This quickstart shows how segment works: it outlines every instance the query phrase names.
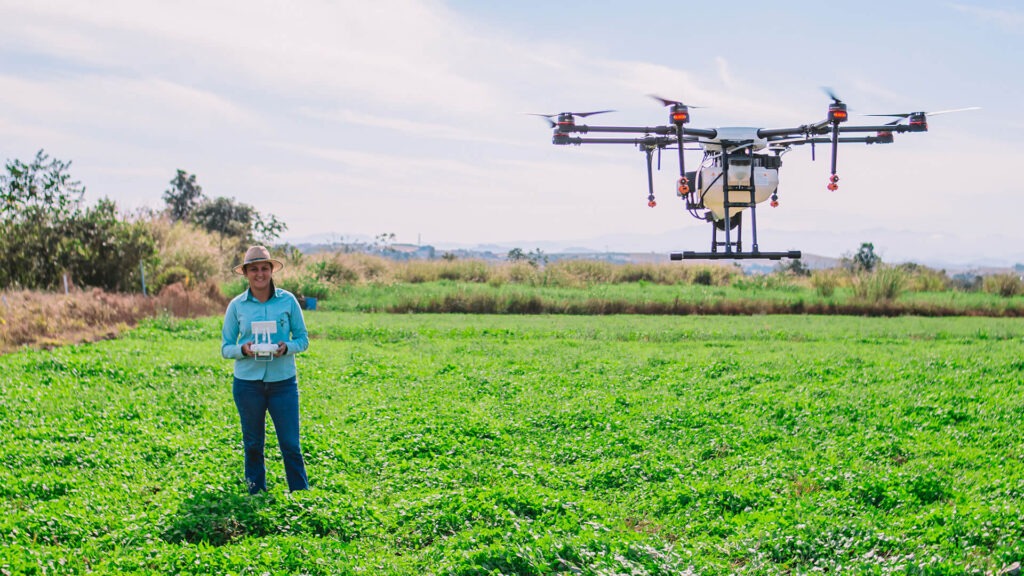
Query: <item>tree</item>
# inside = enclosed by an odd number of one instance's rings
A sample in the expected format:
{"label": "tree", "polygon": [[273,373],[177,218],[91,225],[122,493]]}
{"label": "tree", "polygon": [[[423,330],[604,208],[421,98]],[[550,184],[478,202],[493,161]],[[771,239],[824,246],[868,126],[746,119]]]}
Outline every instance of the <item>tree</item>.
{"label": "tree", "polygon": [[373,248],[378,251],[384,252],[389,251],[396,237],[396,233],[388,233],[386,232],[378,234],[374,237]]}
{"label": "tree", "polygon": [[811,276],[811,270],[799,259],[789,259],[788,261],[780,263],[776,267],[778,272],[782,274],[790,274],[794,276],[805,277]]}
{"label": "tree", "polygon": [[72,163],[50,158],[43,150],[39,150],[31,164],[26,164],[19,160],[8,160],[5,166],[6,173],[0,175],[0,220],[9,221],[25,220],[41,216],[53,219],[61,219],[78,210],[85,191],[79,182],[72,180],[68,171]]}
{"label": "tree", "polygon": [[525,252],[520,248],[516,247],[509,251],[507,255],[507,260],[511,262],[526,262],[535,268],[548,263],[548,257],[539,247],[529,252]]}
{"label": "tree", "polygon": [[156,246],[144,225],[130,222],[118,216],[115,204],[110,199],[102,198],[94,208],[82,210],[83,187],[69,175],[70,162],[51,159],[41,149],[29,165],[17,160],[7,161],[5,173],[0,174],[0,288],[14,286],[32,289],[58,287],[67,273],[75,284],[96,286],[113,290],[140,288],[134,281],[140,262],[152,258]]}
{"label": "tree", "polygon": [[873,243],[866,242],[861,244],[859,249],[852,259],[854,266],[868,272],[874,270],[881,262],[881,258],[875,253]]}
{"label": "tree", "polygon": [[233,198],[218,197],[203,202],[193,211],[191,221],[209,232],[219,236],[221,250],[225,239],[233,241],[232,249],[243,248],[247,244],[259,243],[269,245],[274,243],[287,228],[287,224],[272,215],[262,215],[253,206],[238,201]]}
{"label": "tree", "polygon": [[170,181],[171,187],[164,192],[163,198],[167,205],[167,210],[172,222],[189,220],[193,212],[205,199],[202,188],[197,182],[196,175],[187,173],[183,170],[178,169],[175,177]]}
{"label": "tree", "polygon": [[222,251],[224,239],[231,239],[239,247],[251,240],[254,221],[258,218],[258,214],[252,206],[237,201],[233,198],[219,197],[212,200],[208,200],[199,205],[192,213],[192,221],[209,232],[219,234]]}
{"label": "tree", "polygon": [[65,244],[70,235],[69,224],[80,212],[84,189],[79,182],[72,180],[69,171],[70,163],[51,158],[41,149],[28,165],[20,160],[9,160],[5,166],[5,173],[0,176],[0,279],[1,287],[16,285],[27,288],[38,288],[56,286],[69,266]]}
{"label": "tree", "polygon": [[69,254],[69,268],[73,271],[76,282],[82,285],[95,286],[114,291],[132,291],[141,289],[141,273],[139,263],[152,261],[156,254],[156,242],[150,229],[143,221],[130,221],[118,215],[116,205],[111,199],[101,198],[94,207],[88,209],[74,221],[71,236],[66,240]]}
{"label": "tree", "polygon": [[268,245],[272,244],[279,239],[282,232],[286,231],[288,227],[286,223],[277,219],[275,215],[271,214],[266,217],[257,212],[255,220],[252,227],[253,237],[255,241],[261,244]]}

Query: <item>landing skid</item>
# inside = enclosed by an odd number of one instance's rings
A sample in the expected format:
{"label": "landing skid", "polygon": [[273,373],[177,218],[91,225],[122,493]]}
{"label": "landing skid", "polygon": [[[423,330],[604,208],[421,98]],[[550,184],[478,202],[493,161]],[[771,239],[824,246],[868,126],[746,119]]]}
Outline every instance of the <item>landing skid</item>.
{"label": "landing skid", "polygon": [[712,260],[751,260],[756,259],[779,260],[783,258],[800,259],[802,255],[801,251],[771,252],[703,252],[685,251],[681,253],[671,253],[670,258],[672,261],[705,259]]}

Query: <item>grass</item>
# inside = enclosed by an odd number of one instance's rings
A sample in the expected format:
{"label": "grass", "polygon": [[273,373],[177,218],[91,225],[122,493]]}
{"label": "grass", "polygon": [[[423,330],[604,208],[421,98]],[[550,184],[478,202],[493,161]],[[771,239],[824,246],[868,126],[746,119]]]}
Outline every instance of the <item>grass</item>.
{"label": "grass", "polygon": [[221,313],[226,303],[215,284],[208,283],[188,291],[180,284],[167,285],[157,296],[147,297],[137,294],[115,294],[96,289],[63,294],[28,291],[0,291],[0,354],[26,346],[48,348],[68,344],[113,338],[143,319],[159,315],[182,317],[194,317]]}
{"label": "grass", "polygon": [[1024,530],[1018,505],[1024,496],[1024,391],[1021,387],[1024,328],[1018,320],[986,318],[731,317],[394,315],[310,312],[312,345],[299,361],[305,447],[313,491],[286,495],[279,457],[270,449],[270,493],[248,498],[242,484],[239,434],[230,394],[230,363],[218,357],[219,320],[151,319],[119,340],[0,356],[0,495],[0,571],[15,574],[67,573],[546,574],[788,574],[824,571],[860,574],[985,574],[1024,558]]}
{"label": "grass", "polygon": [[318,303],[319,308],[332,311],[361,312],[479,313],[614,314],[800,314],[804,313],[879,316],[921,315],[926,316],[1024,316],[1024,297],[1006,297],[980,292],[962,292],[954,291],[905,293],[897,297],[872,297],[866,292],[861,297],[853,287],[834,288],[828,297],[809,287],[770,283],[774,277],[760,277],[726,286],[680,285],[662,285],[642,282],[626,284],[600,284],[582,288],[555,286],[495,285],[452,281],[442,281],[413,284],[361,284],[338,287],[329,299]]}

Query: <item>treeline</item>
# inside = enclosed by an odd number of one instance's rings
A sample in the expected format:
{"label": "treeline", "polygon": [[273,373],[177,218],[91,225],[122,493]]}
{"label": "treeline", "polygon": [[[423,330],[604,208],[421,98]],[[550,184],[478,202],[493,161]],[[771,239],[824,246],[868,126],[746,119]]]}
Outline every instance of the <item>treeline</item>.
{"label": "treeline", "polygon": [[85,203],[85,187],[70,175],[70,162],[52,158],[41,149],[31,161],[8,160],[0,177],[0,289],[61,289],[68,287],[95,287],[118,292],[141,292],[145,281],[153,292],[174,281],[194,285],[215,277],[251,242],[271,243],[288,227],[273,215],[265,216],[251,206],[226,197],[207,198],[194,175],[178,169],[163,197],[166,206],[160,210],[146,209],[133,214],[122,213],[111,199],[103,197],[90,206]]}

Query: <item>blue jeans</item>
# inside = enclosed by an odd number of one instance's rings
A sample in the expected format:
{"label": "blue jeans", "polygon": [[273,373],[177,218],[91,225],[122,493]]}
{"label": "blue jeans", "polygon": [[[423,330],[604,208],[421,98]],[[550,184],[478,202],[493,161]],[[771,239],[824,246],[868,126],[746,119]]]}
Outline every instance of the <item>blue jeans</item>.
{"label": "blue jeans", "polygon": [[278,442],[283,458],[289,491],[303,490],[309,487],[299,439],[299,396],[296,377],[277,382],[265,382],[234,378],[233,385],[234,400],[239,413],[242,431],[245,460],[244,473],[249,492],[253,494],[266,490],[266,473],[264,451],[266,432],[266,413],[269,412],[275,426]]}

